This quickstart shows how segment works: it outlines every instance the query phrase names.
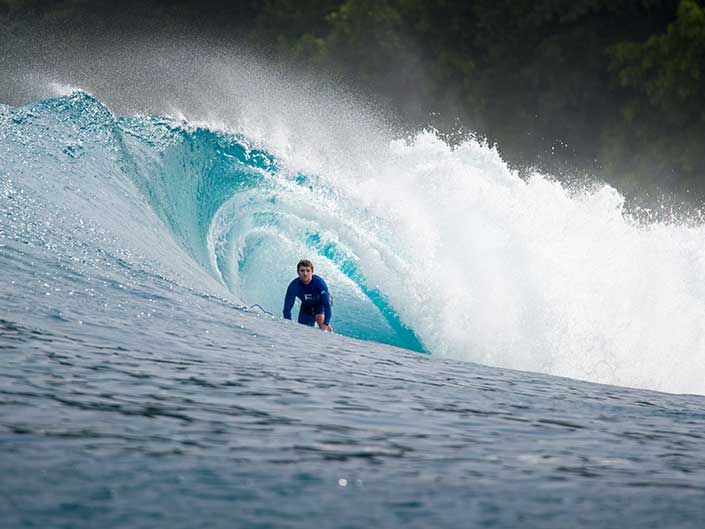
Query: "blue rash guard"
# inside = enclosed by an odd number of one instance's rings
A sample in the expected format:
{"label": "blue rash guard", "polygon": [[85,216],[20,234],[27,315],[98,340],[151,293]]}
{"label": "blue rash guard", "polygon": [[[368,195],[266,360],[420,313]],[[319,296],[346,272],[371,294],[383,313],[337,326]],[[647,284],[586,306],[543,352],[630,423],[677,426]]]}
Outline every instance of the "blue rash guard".
{"label": "blue rash guard", "polygon": [[301,301],[301,305],[298,318],[299,323],[311,326],[315,324],[315,314],[324,313],[324,323],[329,324],[332,314],[329,295],[328,288],[325,282],[320,276],[313,274],[311,280],[308,284],[304,284],[298,277],[291,281],[287,289],[284,304],[283,313],[284,319],[291,319],[291,311],[297,296]]}

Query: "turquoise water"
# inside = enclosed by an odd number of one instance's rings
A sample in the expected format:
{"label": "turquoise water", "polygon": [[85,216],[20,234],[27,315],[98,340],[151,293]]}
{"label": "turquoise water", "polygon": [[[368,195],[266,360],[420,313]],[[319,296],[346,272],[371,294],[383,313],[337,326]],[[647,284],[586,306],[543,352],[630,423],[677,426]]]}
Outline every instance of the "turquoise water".
{"label": "turquoise water", "polygon": [[[538,176],[526,183],[512,176],[491,149],[472,143],[453,150],[431,133],[378,148],[389,163],[373,166],[375,178],[353,183],[296,164],[286,152],[232,130],[158,116],[116,117],[102,102],[82,91],[17,107],[0,106],[0,351],[0,515],[4,527],[475,527],[701,527],[705,514],[705,401],[702,392],[702,227],[659,224],[638,227],[623,218],[617,194],[605,189],[579,195]],[[311,257],[335,294],[334,336],[278,319],[284,290],[301,256]],[[632,266],[622,248],[643,272],[630,281]],[[435,284],[440,262],[449,284]],[[664,279],[667,285],[644,288],[644,280]],[[405,179],[394,180],[390,167],[402,168]],[[440,174],[446,187],[427,186]],[[367,202],[354,193],[364,186]]]}

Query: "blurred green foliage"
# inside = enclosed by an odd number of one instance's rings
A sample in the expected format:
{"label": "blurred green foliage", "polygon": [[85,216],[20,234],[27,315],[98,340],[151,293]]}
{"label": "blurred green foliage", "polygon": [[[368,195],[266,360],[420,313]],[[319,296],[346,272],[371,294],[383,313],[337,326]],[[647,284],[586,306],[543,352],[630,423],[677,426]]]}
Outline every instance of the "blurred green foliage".
{"label": "blurred green foliage", "polygon": [[641,183],[647,179],[665,181],[683,191],[691,190],[702,197],[705,177],[705,10],[693,0],[681,0],[677,9],[677,17],[664,31],[639,42],[620,42],[611,47],[609,53],[611,60],[610,69],[618,83],[628,94],[621,109],[622,119],[607,132],[615,143],[613,155],[604,157],[618,170],[620,158],[630,160],[629,170],[635,182]]}
{"label": "blurred green foliage", "polygon": [[[586,173],[602,177],[628,194],[673,191],[701,203],[705,194],[705,0],[274,0],[229,2],[147,0],[127,3],[165,21],[179,19],[207,26],[210,31],[268,52],[278,58],[330,72],[367,96],[383,101],[410,128],[431,125],[448,134],[463,127],[496,144],[507,161],[520,168],[536,168],[567,175]],[[86,0],[0,0],[0,14],[7,18],[24,11],[69,18],[87,10],[99,17],[112,3]]]}
{"label": "blurred green foliage", "polygon": [[412,125],[432,124],[444,132],[463,124],[497,145],[504,157],[518,167],[537,168],[556,173],[589,173],[601,176],[629,194],[673,192],[700,202],[705,196],[705,71],[703,7],[694,0],[534,0],[419,1],[415,0],[331,0],[305,3],[278,1],[266,3],[249,37],[259,46],[268,46],[280,56],[332,69],[348,83],[381,98]]}

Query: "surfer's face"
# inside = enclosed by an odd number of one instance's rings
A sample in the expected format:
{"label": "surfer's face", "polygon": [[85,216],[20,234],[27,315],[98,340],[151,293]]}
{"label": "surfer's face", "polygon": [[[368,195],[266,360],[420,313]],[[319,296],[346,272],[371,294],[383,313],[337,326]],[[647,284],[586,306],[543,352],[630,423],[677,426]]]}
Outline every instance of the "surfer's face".
{"label": "surfer's face", "polygon": [[308,284],[311,281],[313,273],[313,269],[311,267],[303,266],[298,268],[298,274],[299,278],[304,284]]}

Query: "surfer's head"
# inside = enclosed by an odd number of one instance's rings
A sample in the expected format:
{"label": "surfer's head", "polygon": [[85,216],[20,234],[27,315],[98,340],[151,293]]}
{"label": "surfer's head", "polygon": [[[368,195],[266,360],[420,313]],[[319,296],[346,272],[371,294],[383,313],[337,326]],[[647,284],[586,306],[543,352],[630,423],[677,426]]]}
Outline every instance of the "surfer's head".
{"label": "surfer's head", "polygon": [[311,281],[314,269],[313,264],[310,260],[303,259],[298,262],[297,267],[297,273],[301,281],[305,284],[307,284]]}
{"label": "surfer's head", "polygon": [[303,259],[298,262],[297,267],[297,272],[303,267],[307,267],[311,269],[312,272],[314,268],[314,267],[312,262],[307,259]]}

